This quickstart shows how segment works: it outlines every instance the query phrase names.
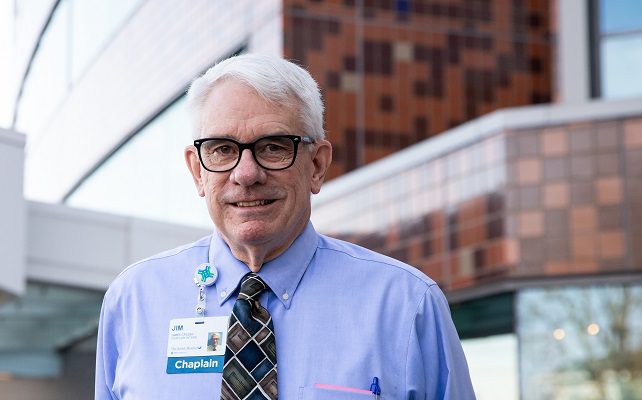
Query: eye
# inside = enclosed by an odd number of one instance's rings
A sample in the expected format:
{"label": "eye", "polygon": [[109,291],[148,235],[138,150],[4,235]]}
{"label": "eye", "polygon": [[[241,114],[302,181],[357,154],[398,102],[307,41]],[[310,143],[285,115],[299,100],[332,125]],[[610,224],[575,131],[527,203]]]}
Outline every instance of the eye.
{"label": "eye", "polygon": [[270,137],[264,138],[258,141],[256,147],[257,152],[264,155],[280,155],[288,153],[292,151],[293,144],[290,139],[276,136],[274,137]]}
{"label": "eye", "polygon": [[264,150],[267,152],[271,152],[276,153],[281,152],[288,151],[288,148],[278,143],[267,143],[269,144],[265,145]]}
{"label": "eye", "polygon": [[219,155],[229,155],[234,153],[234,151],[233,146],[223,144],[225,145],[221,145],[217,146],[210,151],[213,153]]}
{"label": "eye", "polygon": [[202,154],[208,157],[221,158],[227,158],[236,156],[238,154],[238,150],[236,146],[232,143],[228,141],[224,140],[212,140],[203,143],[202,148]]}

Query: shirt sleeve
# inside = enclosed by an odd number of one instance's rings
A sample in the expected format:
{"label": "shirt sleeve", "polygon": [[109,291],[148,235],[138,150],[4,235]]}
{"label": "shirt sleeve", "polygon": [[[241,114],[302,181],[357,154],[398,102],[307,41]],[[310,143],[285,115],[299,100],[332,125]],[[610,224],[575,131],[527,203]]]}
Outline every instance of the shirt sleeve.
{"label": "shirt sleeve", "polygon": [[114,383],[115,373],[118,357],[118,353],[116,345],[114,326],[114,321],[115,317],[109,306],[108,292],[105,296],[102,305],[97,338],[96,361],[95,388],[95,400],[115,400],[119,398],[112,391]]}
{"label": "shirt sleeve", "polygon": [[475,399],[467,364],[459,338],[451,317],[448,304],[442,292],[436,285],[432,285],[426,291],[422,300],[417,307],[414,322],[410,332],[406,369],[406,398],[416,400],[436,399],[461,400]]}

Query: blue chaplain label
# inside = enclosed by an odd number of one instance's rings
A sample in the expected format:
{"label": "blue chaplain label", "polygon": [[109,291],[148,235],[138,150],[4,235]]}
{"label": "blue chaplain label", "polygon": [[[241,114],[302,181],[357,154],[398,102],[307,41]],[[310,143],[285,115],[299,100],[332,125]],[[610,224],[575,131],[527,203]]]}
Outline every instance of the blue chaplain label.
{"label": "blue chaplain label", "polygon": [[167,373],[170,374],[193,373],[203,373],[222,372],[224,364],[224,356],[217,356],[175,357],[169,357],[167,360]]}

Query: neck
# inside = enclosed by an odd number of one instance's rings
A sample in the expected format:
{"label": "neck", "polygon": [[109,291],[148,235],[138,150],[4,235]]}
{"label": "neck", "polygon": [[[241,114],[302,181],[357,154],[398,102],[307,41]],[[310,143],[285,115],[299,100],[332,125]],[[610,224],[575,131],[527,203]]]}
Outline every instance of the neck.
{"label": "neck", "polygon": [[263,264],[279,256],[292,244],[293,240],[288,242],[277,248],[269,249],[265,246],[260,245],[256,246],[251,245],[233,246],[229,243],[228,244],[234,257],[246,264],[252,272],[259,272]]}
{"label": "neck", "polygon": [[233,243],[221,233],[221,236],[227,244],[235,258],[247,265],[251,271],[256,273],[260,270],[264,263],[276,258],[286,251],[294,241],[301,233],[308,223],[307,222],[301,227],[287,236],[284,231],[284,237],[290,237],[285,241],[281,241],[277,243]]}
{"label": "neck", "polygon": [[241,261],[247,265],[251,271],[257,273],[261,268],[263,264],[273,258],[277,257],[280,253],[275,255],[271,257],[261,246],[246,246],[234,247],[230,246],[230,249],[235,258]]}

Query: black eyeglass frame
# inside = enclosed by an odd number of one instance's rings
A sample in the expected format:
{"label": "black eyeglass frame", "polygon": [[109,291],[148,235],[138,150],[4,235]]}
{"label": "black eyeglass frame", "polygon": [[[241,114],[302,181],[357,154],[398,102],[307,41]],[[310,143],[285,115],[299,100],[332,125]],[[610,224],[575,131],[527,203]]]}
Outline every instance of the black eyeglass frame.
{"label": "black eyeglass frame", "polygon": [[[291,167],[294,163],[297,156],[299,143],[310,144],[317,143],[311,136],[287,135],[271,135],[261,137],[253,142],[248,143],[244,143],[225,137],[217,137],[205,138],[194,140],[193,145],[196,147],[200,162],[203,168],[211,172],[228,172],[234,169],[239,163],[241,159],[243,151],[246,149],[250,150],[254,160],[260,167],[267,170],[276,171],[283,170]],[[283,138],[292,140],[293,144],[293,155],[290,164],[284,167],[274,168],[267,167],[261,164],[255,153],[255,146],[259,141],[271,138]],[[224,140],[235,144],[239,150],[239,154],[236,163],[230,168],[223,170],[213,170],[208,168],[204,162],[201,153],[201,145],[206,142],[214,140]]]}

